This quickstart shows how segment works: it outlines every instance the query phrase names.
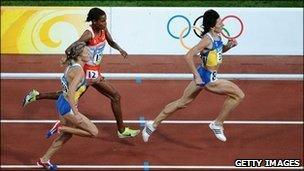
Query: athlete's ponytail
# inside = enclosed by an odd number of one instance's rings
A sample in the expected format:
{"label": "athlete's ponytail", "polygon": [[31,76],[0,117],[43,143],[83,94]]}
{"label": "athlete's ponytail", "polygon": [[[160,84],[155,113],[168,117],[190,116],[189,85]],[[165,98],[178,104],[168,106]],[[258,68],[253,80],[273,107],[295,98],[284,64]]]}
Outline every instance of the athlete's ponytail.
{"label": "athlete's ponytail", "polygon": [[78,60],[79,55],[82,53],[86,45],[86,43],[84,42],[74,42],[70,47],[65,53],[66,53],[66,57],[64,61],[62,63],[63,65],[70,64]]}

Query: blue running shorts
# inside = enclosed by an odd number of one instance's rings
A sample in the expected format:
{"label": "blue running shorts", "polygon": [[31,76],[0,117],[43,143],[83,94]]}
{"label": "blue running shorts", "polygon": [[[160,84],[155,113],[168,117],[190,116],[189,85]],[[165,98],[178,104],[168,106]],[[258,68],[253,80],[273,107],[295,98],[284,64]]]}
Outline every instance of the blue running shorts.
{"label": "blue running shorts", "polygon": [[202,86],[202,87],[206,85],[210,82],[213,82],[217,80],[217,72],[215,71],[210,71],[206,69],[201,65],[197,68],[198,73],[199,73],[201,78],[203,82],[200,86]]}
{"label": "blue running shorts", "polygon": [[56,103],[57,110],[60,115],[63,116],[67,114],[73,113],[73,112],[68,101],[65,98],[63,94],[61,94],[57,100]]}

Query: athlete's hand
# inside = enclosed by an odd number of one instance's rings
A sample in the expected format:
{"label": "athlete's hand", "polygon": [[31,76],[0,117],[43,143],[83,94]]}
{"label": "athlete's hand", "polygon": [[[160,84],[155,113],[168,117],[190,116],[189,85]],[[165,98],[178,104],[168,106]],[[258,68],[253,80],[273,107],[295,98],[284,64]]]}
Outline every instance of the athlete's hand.
{"label": "athlete's hand", "polygon": [[119,50],[119,51],[121,55],[125,58],[127,58],[128,55],[127,52],[122,49]]}
{"label": "athlete's hand", "polygon": [[99,81],[101,81],[105,80],[105,77],[104,76],[100,76]]}
{"label": "athlete's hand", "polygon": [[200,76],[195,76],[194,74],[194,80],[197,86],[201,86],[203,83],[203,82]]}
{"label": "athlete's hand", "polygon": [[230,49],[238,45],[238,44],[236,40],[237,39],[229,39],[227,43],[227,45],[229,48]]}

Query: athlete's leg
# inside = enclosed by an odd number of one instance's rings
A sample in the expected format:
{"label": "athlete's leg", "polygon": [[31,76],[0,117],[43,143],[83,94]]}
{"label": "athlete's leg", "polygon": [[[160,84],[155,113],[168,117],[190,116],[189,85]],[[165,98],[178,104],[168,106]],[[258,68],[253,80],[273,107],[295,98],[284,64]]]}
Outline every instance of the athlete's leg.
{"label": "athlete's leg", "polygon": [[114,114],[119,132],[121,132],[121,134],[124,130],[124,126],[121,109],[121,105],[120,101],[121,97],[117,90],[110,84],[104,79],[101,80],[91,85],[96,89],[96,90],[107,97],[111,100],[111,104],[112,110]]}
{"label": "athlete's leg", "polygon": [[221,112],[220,112],[218,117],[214,120],[218,123],[222,125],[225,120],[230,112],[243,100],[245,96],[241,89],[238,86],[232,82],[227,80],[220,79],[216,81],[208,84],[206,85],[206,89],[211,92],[222,95],[226,95],[228,96],[223,105]]}
{"label": "athlete's leg", "polygon": [[130,127],[125,127],[123,121],[121,109],[121,105],[120,100],[121,98],[119,94],[113,86],[108,83],[105,79],[101,79],[92,84],[93,87],[102,94],[109,98],[111,100],[111,104],[112,110],[114,114],[116,121],[118,129],[118,136],[119,138],[123,138],[134,137],[139,134],[140,130],[134,129],[128,128]]}
{"label": "athlete's leg", "polygon": [[218,80],[216,81],[206,85],[206,89],[209,91],[222,95],[226,95],[228,96],[223,105],[222,109],[219,114],[217,118],[212,122],[209,125],[209,127],[213,132],[218,139],[225,142],[226,140],[226,136],[224,135],[224,131],[223,124],[229,113],[242,101],[244,97],[244,93],[242,91],[238,86],[231,82],[227,80]]}
{"label": "athlete's leg", "polygon": [[167,118],[173,113],[178,110],[186,107],[186,105],[193,101],[195,99],[202,89],[202,87],[197,86],[194,81],[191,81],[185,89],[181,98],[177,100],[172,102],[166,106],[154,120],[153,125],[155,129],[161,122]]}
{"label": "athlete's leg", "polygon": [[62,125],[61,127],[60,125],[60,135],[56,138],[55,139],[52,144],[47,151],[43,156],[41,159],[42,162],[47,162],[63,145],[65,143],[71,138],[73,134],[81,136],[92,137],[97,137],[98,133],[98,130],[96,126],[86,117],[82,114],[80,114],[82,118],[82,123],[77,125],[77,123],[76,118],[72,115],[74,114],[68,114],[61,117],[60,116],[60,121]]}
{"label": "athlete's leg", "polygon": [[72,134],[68,133],[62,133],[57,137],[55,139],[44,155],[42,156],[41,161],[45,163],[60,149],[72,136]]}
{"label": "athlete's leg", "polygon": [[186,88],[183,93],[182,97],[177,100],[170,103],[166,106],[165,107],[154,120],[153,122],[149,121],[145,123],[145,126],[142,132],[142,136],[145,143],[146,142],[148,141],[151,134],[155,131],[157,127],[162,121],[166,119],[172,114],[176,111],[180,109],[185,108],[187,104],[188,104],[194,100],[203,88],[196,85],[195,81],[191,81]]}
{"label": "athlete's leg", "polygon": [[97,137],[98,135],[98,130],[96,126],[85,116],[82,114],[80,114],[82,121],[80,124],[78,123],[76,118],[75,118],[74,114],[68,114],[63,116],[64,120],[65,120],[69,123],[70,123],[69,125],[65,126],[64,125],[60,127],[60,132],[64,132],[74,134],[79,136],[90,137]]}
{"label": "athlete's leg", "polygon": [[46,93],[41,93],[36,90],[32,90],[24,97],[23,102],[23,107],[37,100],[46,99],[48,99],[57,100],[59,96],[62,92],[62,91]]}
{"label": "athlete's leg", "polygon": [[[62,91],[59,91],[55,92],[50,92],[40,93],[36,96],[36,100],[49,99],[57,100],[59,96],[63,93]],[[85,93],[86,92],[82,93],[80,97],[79,98]],[[87,91],[87,90],[88,89],[84,90]]]}
{"label": "athlete's leg", "polygon": [[77,121],[77,120],[73,114],[67,114],[65,115],[60,117],[60,122],[58,121],[53,127],[53,128],[48,131],[46,137],[48,138],[55,134],[56,133],[68,133],[73,134],[78,136],[87,137],[97,137],[98,133],[98,130],[96,126],[87,118],[84,115],[80,114],[80,116],[82,119],[82,121],[80,125]]}
{"label": "athlete's leg", "polygon": [[61,93],[62,95],[62,91],[58,91],[56,92],[52,92],[38,93],[40,94],[36,96],[36,100],[48,99],[57,100],[60,95]]}
{"label": "athlete's leg", "polygon": [[[23,102],[23,107],[35,101],[44,99],[57,100],[58,98],[62,93],[62,91],[52,92],[46,92],[42,93],[37,91],[38,90],[32,90],[24,97]],[[81,94],[81,95],[82,96],[84,93]],[[86,88],[85,92],[87,90]]]}

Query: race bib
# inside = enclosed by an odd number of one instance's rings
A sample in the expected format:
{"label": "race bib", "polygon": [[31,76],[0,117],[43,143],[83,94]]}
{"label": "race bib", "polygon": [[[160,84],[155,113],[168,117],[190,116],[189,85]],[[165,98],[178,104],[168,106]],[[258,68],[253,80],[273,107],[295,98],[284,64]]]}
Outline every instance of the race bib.
{"label": "race bib", "polygon": [[101,60],[103,56],[104,55],[100,52],[97,52],[93,57],[93,63],[97,65],[100,64]]}
{"label": "race bib", "polygon": [[64,75],[60,77],[61,84],[63,88],[63,92],[67,92],[68,88],[68,84],[65,76]]}
{"label": "race bib", "polygon": [[218,63],[221,63],[223,58],[222,57],[222,53],[220,52],[217,53],[218,57]]}
{"label": "race bib", "polygon": [[86,70],[86,79],[97,79],[99,75],[99,71],[95,70]]}
{"label": "race bib", "polygon": [[210,74],[210,82],[213,82],[217,80],[218,78],[217,77],[217,73],[218,72],[214,71]]}

